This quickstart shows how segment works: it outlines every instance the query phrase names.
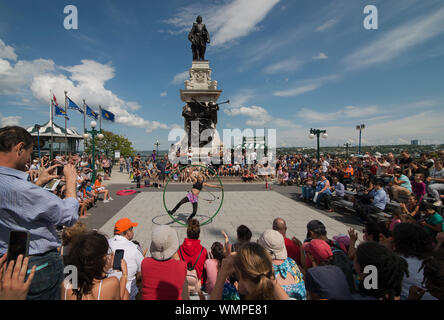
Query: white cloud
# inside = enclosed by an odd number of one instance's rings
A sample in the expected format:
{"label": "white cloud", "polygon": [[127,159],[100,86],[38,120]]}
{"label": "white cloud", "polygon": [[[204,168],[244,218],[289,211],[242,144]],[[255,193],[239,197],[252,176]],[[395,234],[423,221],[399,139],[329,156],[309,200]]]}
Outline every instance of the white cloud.
{"label": "white cloud", "polygon": [[263,71],[267,74],[272,74],[289,72],[293,72],[299,69],[304,63],[294,58],[289,58],[291,59],[284,60],[268,66]]}
{"label": "white cloud", "polygon": [[318,84],[315,83],[311,84],[299,86],[294,87],[290,89],[273,92],[274,97],[275,96],[284,97],[291,97],[295,96],[318,89],[321,85],[322,84]]}
{"label": "white cloud", "polygon": [[183,84],[183,82],[189,78],[189,71],[184,71],[184,72],[176,74],[173,79],[171,83],[174,84]]}
{"label": "white cloud", "polygon": [[191,5],[187,7],[180,8],[179,12],[172,18],[165,21],[166,23],[174,26],[180,29],[169,33],[179,33],[188,32],[191,28],[192,24],[198,15],[202,16],[212,38],[212,46],[220,46],[226,44],[234,40],[244,37],[258,29],[258,25],[280,0],[234,0],[230,1],[226,1],[220,4],[210,5]]}
{"label": "white cloud", "polygon": [[1,113],[0,115],[0,127],[13,126],[20,126],[20,122],[22,118],[21,116],[13,116],[3,117]]}
{"label": "white cloud", "polygon": [[17,60],[17,56],[13,47],[9,46],[7,46],[0,38],[0,58],[15,61]]}
{"label": "white cloud", "polygon": [[82,60],[80,65],[60,68],[71,73],[70,77],[60,74],[45,74],[34,77],[31,86],[31,91],[36,98],[43,102],[47,102],[50,90],[54,92],[59,101],[63,101],[64,91],[68,91],[68,96],[74,101],[78,103],[84,99],[86,99],[88,105],[91,107],[100,105],[116,115],[116,123],[142,128],[149,132],[158,129],[169,129],[168,125],[155,121],[146,120],[139,116],[130,112],[142,108],[137,102],[126,102],[111,91],[105,88],[105,82],[113,78],[115,73],[114,67],[106,65],[90,60]]}
{"label": "white cloud", "polygon": [[296,85],[291,88],[284,90],[277,91],[273,92],[273,96],[286,97],[291,97],[300,95],[317,89],[323,86],[326,83],[337,79],[340,77],[337,75],[329,75],[331,76],[326,76],[314,79],[304,80],[306,81],[301,81]]}
{"label": "white cloud", "polygon": [[342,119],[362,119],[369,116],[381,113],[383,112],[379,107],[375,106],[361,107],[351,106],[347,106],[342,109],[335,112],[318,112],[311,109],[303,108],[297,113],[297,117],[307,121],[316,122],[323,122],[334,121]]}
{"label": "white cloud", "polygon": [[0,94],[13,94],[27,90],[34,77],[38,75],[50,73],[55,71],[55,64],[52,60],[42,59],[38,59],[31,61],[18,60],[15,64],[11,64],[7,61],[3,59],[0,59]]}
{"label": "white cloud", "polygon": [[242,107],[255,96],[254,91],[255,90],[249,89],[242,89],[230,99],[230,104],[226,106],[228,106],[228,108],[237,108]]}
{"label": "white cloud", "polygon": [[402,54],[407,50],[411,48],[427,41],[443,33],[444,31],[444,6],[442,8],[433,12],[433,13],[415,20],[411,20],[389,32],[385,33],[380,32],[381,36],[376,41],[372,41],[362,48],[352,53],[345,58],[342,62],[350,69],[359,69],[369,67],[376,64],[387,62],[397,57]]}
{"label": "white cloud", "polygon": [[320,52],[319,55],[315,56],[312,57],[313,60],[323,60],[328,59],[328,56],[324,53]]}
{"label": "white cloud", "polygon": [[167,91],[165,91],[161,93],[160,96],[162,97],[166,97],[167,95]]}
{"label": "white cloud", "polygon": [[321,32],[330,29],[336,25],[339,21],[338,19],[330,19],[323,24],[316,28],[316,31]]}
{"label": "white cloud", "polygon": [[225,109],[224,111],[227,115],[232,116],[245,116],[249,118],[246,122],[246,126],[257,127],[261,127],[266,125],[269,127],[279,128],[296,127],[293,121],[286,119],[272,117],[265,108],[258,106],[251,106],[249,107],[241,107],[229,109]]}

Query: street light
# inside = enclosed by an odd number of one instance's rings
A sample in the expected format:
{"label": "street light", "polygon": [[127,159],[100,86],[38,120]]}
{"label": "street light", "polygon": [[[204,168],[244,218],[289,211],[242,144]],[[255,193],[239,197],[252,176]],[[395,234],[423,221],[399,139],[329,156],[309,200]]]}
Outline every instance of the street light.
{"label": "street light", "polygon": [[41,155],[40,148],[39,130],[40,130],[41,126],[37,124],[36,123],[34,127],[35,129],[36,131],[37,129],[38,137],[38,157],[40,160]]}
{"label": "street light", "polygon": [[328,137],[328,133],[327,135],[326,130],[314,129],[310,129],[309,139],[315,139],[316,136],[317,138],[317,159],[319,163],[320,157],[320,143],[319,141],[322,134],[322,138],[327,139]]}
{"label": "street light", "polygon": [[158,157],[158,148],[160,145],[159,141],[157,139],[155,144],[154,142],[154,144],[156,147],[156,157]]}
{"label": "street light", "polygon": [[349,148],[351,145],[351,143],[347,141],[344,145],[344,146],[346,149],[346,159],[348,159],[348,156]]}
{"label": "street light", "polygon": [[98,139],[101,140],[105,137],[104,136],[101,131],[101,129],[98,131],[95,129],[97,125],[96,121],[91,121],[90,125],[92,129],[93,130],[89,131],[85,128],[85,131],[83,136],[86,141],[90,136],[92,140],[92,178],[91,180],[93,185],[95,182],[96,175],[95,164],[95,137],[97,136]]}
{"label": "street light", "polygon": [[359,132],[359,141],[358,154],[361,154],[361,142],[362,130],[365,129],[365,124],[361,124],[356,126],[356,130],[360,131]]}

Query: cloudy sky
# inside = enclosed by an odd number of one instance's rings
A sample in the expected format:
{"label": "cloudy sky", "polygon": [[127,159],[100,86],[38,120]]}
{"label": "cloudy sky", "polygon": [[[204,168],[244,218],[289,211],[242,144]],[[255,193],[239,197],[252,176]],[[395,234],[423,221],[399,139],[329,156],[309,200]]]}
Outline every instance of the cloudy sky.
{"label": "cloudy sky", "polygon": [[[128,137],[138,150],[151,150],[157,138],[165,149],[169,145],[168,134],[172,128],[183,125],[180,90],[191,66],[191,52],[187,35],[197,15],[202,15],[213,40],[207,51],[213,78],[222,90],[221,101],[229,99],[231,103],[220,110],[218,128],[277,128],[277,146],[314,146],[314,141],[307,138],[310,128],[325,128],[330,136],[323,145],[335,145],[357,141],[356,124],[365,123],[364,144],[396,144],[418,139],[423,143],[444,143],[444,4],[442,0],[373,0],[379,12],[379,30],[365,30],[364,25],[364,1],[298,0],[236,0],[94,1],[17,0],[13,1],[0,0],[0,126],[15,124],[27,127],[49,120],[49,91],[53,90],[60,104],[66,89],[70,98],[81,106],[85,98],[88,105],[97,110],[99,104],[116,114],[116,124],[105,123],[104,128]],[[66,15],[62,12],[67,4],[76,5],[78,10],[78,30],[66,30],[62,24]],[[68,127],[83,130],[83,117],[70,109]],[[59,117],[55,122],[63,126],[64,120]]]}

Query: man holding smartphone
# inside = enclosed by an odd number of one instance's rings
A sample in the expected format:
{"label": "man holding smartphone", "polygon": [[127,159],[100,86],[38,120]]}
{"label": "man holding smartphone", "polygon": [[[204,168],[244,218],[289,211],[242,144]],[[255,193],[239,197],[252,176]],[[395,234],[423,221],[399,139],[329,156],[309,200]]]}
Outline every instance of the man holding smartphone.
{"label": "man holding smartphone", "polygon": [[63,271],[64,267],[62,258],[56,249],[61,245],[56,230],[56,225],[72,226],[79,218],[78,214],[79,204],[76,197],[76,185],[77,173],[75,167],[69,164],[64,166],[63,172],[66,182],[66,196],[63,200],[42,188],[47,183],[58,176],[54,174],[57,165],[52,166],[42,172],[35,184],[29,181],[29,175],[25,173],[26,164],[30,159],[33,149],[33,138],[24,128],[13,126],[0,128],[0,192],[1,196],[0,207],[0,257],[8,252],[9,235],[12,230],[29,232],[29,270],[36,266],[35,276],[31,284],[27,299],[40,300],[56,300],[60,299],[61,284],[64,277]]}

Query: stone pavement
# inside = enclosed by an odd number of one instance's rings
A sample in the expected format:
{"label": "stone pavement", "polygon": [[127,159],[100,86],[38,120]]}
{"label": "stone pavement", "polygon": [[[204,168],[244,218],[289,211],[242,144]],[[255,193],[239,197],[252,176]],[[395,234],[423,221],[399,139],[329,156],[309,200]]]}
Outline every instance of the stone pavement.
{"label": "stone pavement", "polygon": [[[208,225],[202,226],[200,240],[208,250],[214,241],[223,242],[222,229],[226,232],[232,242],[236,242],[236,230],[239,225],[244,224],[252,230],[253,235],[252,240],[256,241],[262,232],[272,227],[273,218],[280,217],[286,220],[288,229],[287,237],[295,236],[303,241],[306,235],[306,224],[311,220],[316,219],[321,221],[326,225],[329,238],[339,234],[347,234],[348,226],[302,203],[293,200],[275,191],[225,191],[223,205],[218,215]],[[139,241],[143,248],[149,248],[152,226],[156,224],[168,224],[177,230],[181,243],[186,236],[186,227],[171,220],[163,206],[163,192],[141,192],[135,196],[105,223],[98,230],[112,237],[114,224],[118,219],[126,217],[140,224],[135,229],[135,240]],[[219,204],[217,200],[211,204],[201,199],[206,197],[202,192],[197,218],[202,222],[207,220],[216,211]],[[185,192],[167,191],[166,196],[166,205],[170,209],[185,196]],[[184,222],[191,212],[191,204],[187,203],[178,210],[178,218]],[[220,191],[213,192],[216,196],[220,195]],[[358,231],[359,237],[362,240],[362,233]]]}

